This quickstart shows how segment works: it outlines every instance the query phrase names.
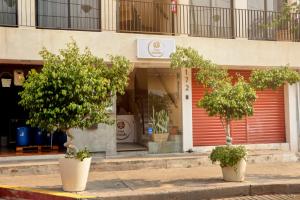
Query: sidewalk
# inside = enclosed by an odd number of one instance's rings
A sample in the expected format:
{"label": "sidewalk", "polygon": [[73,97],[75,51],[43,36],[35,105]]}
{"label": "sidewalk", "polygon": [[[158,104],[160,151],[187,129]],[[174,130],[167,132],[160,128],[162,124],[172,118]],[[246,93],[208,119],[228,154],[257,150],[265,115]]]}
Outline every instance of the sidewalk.
{"label": "sidewalk", "polygon": [[124,171],[116,171],[104,172],[98,171],[90,173],[89,180],[86,191],[74,194],[63,193],[61,189],[61,182],[59,174],[39,175],[9,176],[2,176],[0,180],[0,185],[4,188],[10,188],[25,191],[38,192],[64,196],[79,199],[95,198],[111,200],[118,199],[118,200],[125,199],[148,199],[197,199],[220,198],[230,197],[240,195],[270,194],[275,193],[283,194],[288,193],[300,193],[300,162],[295,162],[291,163],[253,164],[248,164],[246,182],[240,183],[229,183],[222,180],[221,170],[218,165],[189,168],[151,169]]}

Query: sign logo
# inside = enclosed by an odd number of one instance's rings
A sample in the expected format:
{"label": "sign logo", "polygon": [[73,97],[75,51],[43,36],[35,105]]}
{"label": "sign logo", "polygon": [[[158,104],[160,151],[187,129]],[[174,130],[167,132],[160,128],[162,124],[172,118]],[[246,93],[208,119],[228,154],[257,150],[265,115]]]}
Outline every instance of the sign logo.
{"label": "sign logo", "polygon": [[164,55],[163,51],[164,47],[162,43],[158,40],[153,40],[149,42],[148,49],[148,53],[153,57],[162,57]]}
{"label": "sign logo", "polygon": [[126,120],[117,120],[117,140],[126,140],[130,135],[132,131],[132,126],[131,128],[130,123]]}

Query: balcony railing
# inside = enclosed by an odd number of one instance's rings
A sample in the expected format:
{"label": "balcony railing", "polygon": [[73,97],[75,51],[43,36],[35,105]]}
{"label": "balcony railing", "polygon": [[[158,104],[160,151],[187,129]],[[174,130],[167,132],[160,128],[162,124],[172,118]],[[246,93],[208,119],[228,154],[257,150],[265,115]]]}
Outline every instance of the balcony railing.
{"label": "balcony railing", "polygon": [[194,5],[176,5],[140,0],[17,0],[0,0],[0,26],[30,26],[40,28],[81,30],[96,31],[105,30],[130,33],[159,34],[170,35],[188,35],[194,37],[228,38],[228,39],[239,38],[247,38],[251,40],[296,41],[300,41],[300,18],[299,14],[291,14],[281,21],[281,13],[277,12],[252,10],[196,6]]}

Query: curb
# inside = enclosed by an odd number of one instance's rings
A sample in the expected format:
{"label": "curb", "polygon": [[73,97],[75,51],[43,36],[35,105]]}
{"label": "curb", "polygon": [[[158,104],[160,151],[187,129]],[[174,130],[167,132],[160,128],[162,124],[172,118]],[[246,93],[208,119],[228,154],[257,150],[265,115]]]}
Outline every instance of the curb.
{"label": "curb", "polygon": [[97,197],[93,196],[89,196],[81,195],[75,193],[71,193],[60,191],[53,190],[39,189],[23,187],[13,186],[0,186],[0,198],[11,199],[16,199],[29,200],[33,199],[46,200],[63,200],[84,199],[94,199]]}
{"label": "curb", "polygon": [[164,191],[159,193],[143,192],[142,193],[117,196],[111,196],[101,197],[80,195],[75,193],[60,192],[56,191],[37,189],[28,188],[22,187],[4,186],[0,186],[0,197],[11,199],[20,199],[29,200],[33,199],[46,200],[62,200],[85,199],[110,200],[159,200],[191,200],[210,199],[225,198],[247,196],[261,195],[288,194],[300,194],[300,183],[292,184],[283,184],[280,183],[276,184],[270,184],[250,185],[239,186],[212,188],[200,188],[188,190],[174,191]]}
{"label": "curb", "polygon": [[300,194],[300,184],[282,184],[277,184],[247,185],[241,186],[223,187],[217,188],[197,189],[182,191],[166,192],[147,194],[130,195],[96,198],[102,200],[151,200],[193,200],[210,199],[229,198],[247,196],[261,195],[282,194]]}

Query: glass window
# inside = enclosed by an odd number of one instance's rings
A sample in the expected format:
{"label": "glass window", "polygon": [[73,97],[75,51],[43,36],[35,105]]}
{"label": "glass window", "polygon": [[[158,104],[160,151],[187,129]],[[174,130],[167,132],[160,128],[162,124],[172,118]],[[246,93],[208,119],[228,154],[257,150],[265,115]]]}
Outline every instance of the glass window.
{"label": "glass window", "polygon": [[0,0],[0,25],[9,26],[16,26],[17,24],[17,1],[15,0]]}
{"label": "glass window", "polygon": [[280,12],[283,4],[286,1],[284,0],[248,0],[247,5],[248,9],[251,10],[256,10],[271,11]]}
{"label": "glass window", "polygon": [[232,0],[191,0],[191,6],[190,10],[191,16],[190,15],[191,21],[191,35],[193,36],[208,37],[233,38],[232,32],[233,34],[232,27]]}
{"label": "glass window", "polygon": [[248,30],[249,35],[249,39],[260,40],[276,40],[276,28],[272,27],[268,27],[267,25],[272,23],[272,21],[276,18],[278,14],[277,12],[281,11],[282,6],[284,1],[282,0],[248,0],[248,6],[249,12],[248,10],[249,32]]}
{"label": "glass window", "polygon": [[100,1],[94,0],[84,0],[86,1],[78,0],[54,0],[56,1],[48,0],[38,0],[38,27],[45,28],[57,28],[66,29],[89,30],[100,30]]}

